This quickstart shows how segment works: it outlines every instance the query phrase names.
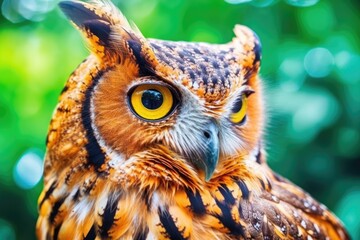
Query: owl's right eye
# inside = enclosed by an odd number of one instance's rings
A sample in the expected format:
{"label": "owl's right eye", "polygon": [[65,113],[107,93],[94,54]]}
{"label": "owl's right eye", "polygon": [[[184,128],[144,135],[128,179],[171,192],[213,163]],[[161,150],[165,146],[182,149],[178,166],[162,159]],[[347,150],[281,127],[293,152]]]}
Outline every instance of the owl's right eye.
{"label": "owl's right eye", "polygon": [[128,101],[132,111],[136,115],[140,118],[145,120],[152,121],[156,121],[161,120],[170,115],[178,104],[178,100],[177,95],[173,89],[169,86],[157,84],[144,84],[142,85],[138,85],[130,89],[128,96]]}
{"label": "owl's right eye", "polygon": [[245,121],[246,117],[247,107],[247,97],[244,93],[241,97],[236,100],[234,105],[232,109],[232,113],[230,116],[230,120],[235,124],[241,124]]}

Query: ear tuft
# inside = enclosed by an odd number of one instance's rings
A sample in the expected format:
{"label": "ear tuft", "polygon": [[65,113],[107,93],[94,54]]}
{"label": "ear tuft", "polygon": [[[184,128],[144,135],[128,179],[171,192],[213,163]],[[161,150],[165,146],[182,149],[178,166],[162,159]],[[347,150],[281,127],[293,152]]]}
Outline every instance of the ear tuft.
{"label": "ear tuft", "polygon": [[83,34],[89,45],[91,50],[95,55],[109,63],[113,63],[120,60],[129,59],[139,66],[139,74],[150,74],[151,62],[157,61],[151,47],[138,29],[134,24],[130,25],[126,18],[123,15],[111,2],[103,0],[103,1],[98,0],[90,3],[88,3],[77,1],[64,1],[59,3],[59,6],[64,13],[71,21]]}
{"label": "ear tuft", "polygon": [[106,13],[102,8],[85,3],[76,1],[64,1],[59,3],[59,7],[64,13],[75,25],[81,32],[83,32],[90,46],[92,51],[101,57],[105,55],[106,48],[109,47],[110,36],[111,32],[111,23],[112,25],[111,15]]}
{"label": "ear tuft", "polygon": [[87,3],[78,1],[64,1],[59,3],[60,8],[71,21],[84,35],[90,47],[91,51],[100,57],[108,57],[114,54],[114,48],[121,46],[121,39],[126,38],[127,32],[132,32],[130,25],[126,19],[122,14],[111,2],[103,1],[96,1],[91,3]]}
{"label": "ear tuft", "polygon": [[88,21],[92,21],[99,20],[107,21],[107,19],[99,15],[94,10],[96,9],[91,9],[90,6],[84,3],[75,1],[64,1],[59,3],[60,8],[64,13],[77,27],[82,28],[84,27],[84,23]]}
{"label": "ear tuft", "polygon": [[236,25],[234,29],[235,37],[231,43],[240,51],[239,62],[242,67],[248,70],[247,74],[250,76],[255,74],[259,71],[261,58],[261,44],[258,37],[252,30],[245,26],[240,25]]}

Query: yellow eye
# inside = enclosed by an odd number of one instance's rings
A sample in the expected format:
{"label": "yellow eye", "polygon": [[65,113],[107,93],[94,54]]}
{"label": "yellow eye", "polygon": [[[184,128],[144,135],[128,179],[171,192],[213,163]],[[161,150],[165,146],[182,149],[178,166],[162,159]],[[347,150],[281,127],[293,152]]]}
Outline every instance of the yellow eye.
{"label": "yellow eye", "polygon": [[235,124],[240,124],[244,122],[246,118],[247,106],[247,98],[245,94],[244,93],[241,97],[236,100],[232,109],[232,112],[230,116],[230,120]]}
{"label": "yellow eye", "polygon": [[139,117],[143,119],[153,121],[160,120],[164,118],[170,114],[177,104],[177,100],[174,96],[173,91],[166,86],[157,84],[145,84],[143,85],[135,86],[133,90],[132,88],[129,93],[129,99],[130,105],[134,113]]}

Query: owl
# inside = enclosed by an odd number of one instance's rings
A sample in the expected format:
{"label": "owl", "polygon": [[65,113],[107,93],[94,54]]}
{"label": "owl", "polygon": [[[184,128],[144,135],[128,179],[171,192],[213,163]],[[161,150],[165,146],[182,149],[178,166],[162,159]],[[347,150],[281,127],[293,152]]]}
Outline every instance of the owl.
{"label": "owl", "polygon": [[265,113],[259,72],[262,47],[256,34],[246,27],[237,24],[234,29],[235,37],[228,44],[216,44],[168,41],[145,38],[134,24],[130,24],[113,3],[102,1],[87,3],[72,1],[60,2],[60,8],[83,35],[89,47],[91,54],[71,75],[64,88],[50,124],[44,170],[44,188],[38,200],[39,216],[36,227],[38,239],[222,239],[350,239],[341,223],[324,205],[320,204],[300,188],[272,171],[267,165],[263,137]]}

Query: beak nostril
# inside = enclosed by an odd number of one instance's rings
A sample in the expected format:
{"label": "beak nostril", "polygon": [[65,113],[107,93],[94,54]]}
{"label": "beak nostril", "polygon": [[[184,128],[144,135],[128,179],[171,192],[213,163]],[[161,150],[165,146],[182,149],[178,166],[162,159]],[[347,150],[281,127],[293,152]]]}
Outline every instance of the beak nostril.
{"label": "beak nostril", "polygon": [[206,131],[204,131],[204,135],[208,140],[211,136],[210,133]]}

